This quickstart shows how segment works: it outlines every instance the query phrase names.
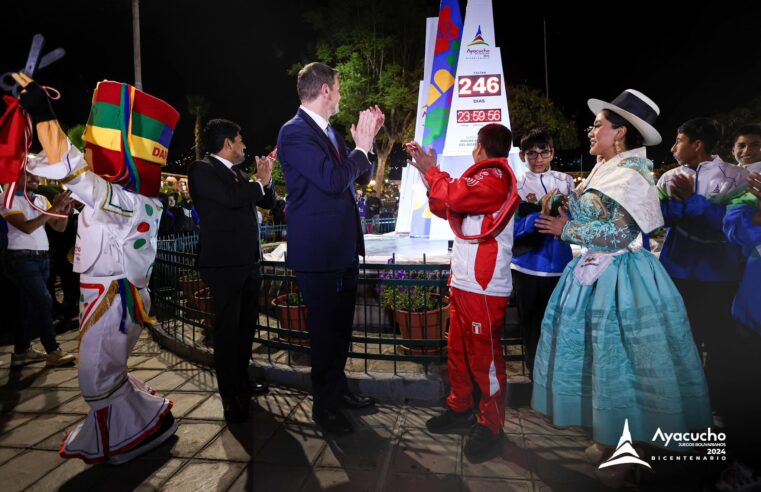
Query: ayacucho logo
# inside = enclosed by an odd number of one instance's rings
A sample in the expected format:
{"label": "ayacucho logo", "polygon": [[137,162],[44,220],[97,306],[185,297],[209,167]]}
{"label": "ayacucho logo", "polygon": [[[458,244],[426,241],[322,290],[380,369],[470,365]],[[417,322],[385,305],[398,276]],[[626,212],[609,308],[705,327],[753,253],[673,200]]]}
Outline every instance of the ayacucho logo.
{"label": "ayacucho logo", "polygon": [[703,432],[666,433],[663,432],[659,427],[652,439],[654,442],[659,439],[664,442],[664,446],[668,446],[672,440],[680,447],[701,447],[706,445],[716,445],[714,444],[726,441],[726,436],[723,432],[716,433],[710,428]]}
{"label": "ayacucho logo", "polygon": [[472,46],[479,45],[489,46],[489,45],[484,39],[481,32],[481,28],[479,24],[479,26],[477,32],[473,40],[468,46]]}
{"label": "ayacucho logo", "polygon": [[628,425],[628,419],[626,419],[624,425],[623,431],[616,449],[609,459],[602,463],[598,468],[601,469],[622,464],[636,464],[644,466],[651,469],[651,466],[646,462],[640,459],[636,451],[632,445],[632,440]]}

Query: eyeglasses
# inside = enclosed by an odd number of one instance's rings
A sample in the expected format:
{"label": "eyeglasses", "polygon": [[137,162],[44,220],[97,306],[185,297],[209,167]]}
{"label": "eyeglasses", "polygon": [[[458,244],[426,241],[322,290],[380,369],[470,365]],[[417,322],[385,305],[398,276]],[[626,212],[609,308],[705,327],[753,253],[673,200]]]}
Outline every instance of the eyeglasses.
{"label": "eyeglasses", "polygon": [[530,151],[525,153],[525,156],[530,159],[536,159],[539,155],[543,158],[549,158],[552,154],[552,150],[544,150],[540,152]]}

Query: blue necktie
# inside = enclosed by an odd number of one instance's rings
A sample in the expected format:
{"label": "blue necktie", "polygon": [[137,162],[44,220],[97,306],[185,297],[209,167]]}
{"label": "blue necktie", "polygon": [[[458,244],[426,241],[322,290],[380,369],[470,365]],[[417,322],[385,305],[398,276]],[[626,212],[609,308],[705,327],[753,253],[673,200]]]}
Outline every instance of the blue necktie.
{"label": "blue necktie", "polygon": [[333,126],[328,125],[326,128],[326,132],[328,137],[333,145],[334,149],[338,152],[340,153],[337,139],[334,131],[332,127]]}

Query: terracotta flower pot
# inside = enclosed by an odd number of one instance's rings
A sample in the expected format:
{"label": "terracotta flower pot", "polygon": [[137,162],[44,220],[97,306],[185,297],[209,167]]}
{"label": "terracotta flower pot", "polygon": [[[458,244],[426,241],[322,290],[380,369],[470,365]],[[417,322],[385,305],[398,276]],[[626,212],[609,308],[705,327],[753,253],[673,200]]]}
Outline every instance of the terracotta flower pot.
{"label": "terracotta flower pot", "polygon": [[192,297],[194,300],[195,308],[202,312],[211,314],[213,311],[213,300],[211,295],[210,288],[204,287],[196,291]]}
{"label": "terracotta flower pot", "polygon": [[[272,300],[272,306],[276,308],[277,316],[280,322],[280,326],[285,329],[308,333],[307,320],[307,309],[305,305],[287,305],[287,300],[288,294],[283,294]],[[306,338],[302,338],[293,336],[289,337],[277,337],[281,341],[297,345],[308,346],[310,342],[308,334]]]}
{"label": "terracotta flower pot", "polygon": [[[444,339],[449,318],[449,298],[445,296],[439,299],[443,306],[428,311],[418,312],[412,312],[401,310],[394,310],[395,317],[400,329],[401,338],[415,340],[440,340]],[[436,353],[440,352],[438,347],[407,347],[402,344],[401,348],[411,355],[422,355]],[[440,297],[435,295],[437,299]]]}
{"label": "terracotta flower pot", "polygon": [[195,301],[195,293],[207,287],[199,276],[186,275],[178,278],[178,282],[189,307],[196,308]]}

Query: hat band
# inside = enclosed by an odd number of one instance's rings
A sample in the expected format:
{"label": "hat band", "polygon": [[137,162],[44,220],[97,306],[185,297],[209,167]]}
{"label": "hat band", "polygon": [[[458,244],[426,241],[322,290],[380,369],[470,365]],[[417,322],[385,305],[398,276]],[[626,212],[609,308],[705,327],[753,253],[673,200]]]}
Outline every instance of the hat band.
{"label": "hat band", "polygon": [[656,121],[658,114],[651,106],[636,96],[627,91],[620,95],[610,103],[621,109],[633,114],[652,125]]}

